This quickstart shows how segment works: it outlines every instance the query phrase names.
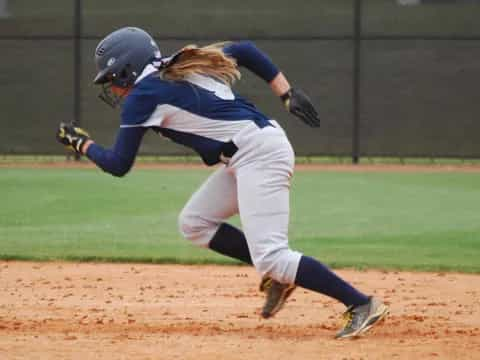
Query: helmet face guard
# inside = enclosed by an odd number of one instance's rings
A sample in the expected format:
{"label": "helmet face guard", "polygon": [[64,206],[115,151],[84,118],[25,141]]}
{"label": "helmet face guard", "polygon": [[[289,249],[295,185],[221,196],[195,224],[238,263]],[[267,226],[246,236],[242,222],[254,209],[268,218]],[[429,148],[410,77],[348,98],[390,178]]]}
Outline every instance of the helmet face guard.
{"label": "helmet face guard", "polygon": [[[126,96],[137,77],[136,73],[130,73],[128,70],[129,66],[127,63],[126,69],[124,69],[118,73],[113,69],[108,68],[103,72],[97,75],[95,83],[101,85],[102,89],[98,97],[104,102],[113,108],[115,108],[121,103],[123,98]],[[118,88],[114,93],[113,87]]]}
{"label": "helmet face guard", "polygon": [[123,89],[124,93],[118,94],[114,93],[112,89],[113,84],[112,82],[102,83],[102,90],[100,94],[98,96],[102,101],[113,108],[116,108],[122,101],[122,100],[126,94],[127,95],[129,88],[125,88]]}

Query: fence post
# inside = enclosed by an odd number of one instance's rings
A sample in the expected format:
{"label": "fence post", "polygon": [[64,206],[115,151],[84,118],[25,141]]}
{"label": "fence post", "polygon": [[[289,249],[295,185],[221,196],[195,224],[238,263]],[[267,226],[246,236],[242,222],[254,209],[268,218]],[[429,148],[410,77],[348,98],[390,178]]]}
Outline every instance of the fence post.
{"label": "fence post", "polygon": [[[73,94],[73,118],[72,122],[77,126],[81,126],[81,76],[82,54],[82,45],[81,41],[82,33],[82,0],[75,0],[74,7],[74,36],[74,49],[73,53],[74,59],[73,65],[74,63]],[[80,160],[80,155],[76,154],[75,156],[75,160]]]}
{"label": "fence post", "polygon": [[0,19],[5,19],[10,17],[11,15],[8,9],[8,0],[0,0]]}
{"label": "fence post", "polygon": [[360,155],[360,99],[361,67],[361,52],[362,30],[362,24],[361,20],[362,14],[362,0],[354,0],[354,35],[353,68],[353,125],[352,148],[352,161],[354,164],[358,164]]}

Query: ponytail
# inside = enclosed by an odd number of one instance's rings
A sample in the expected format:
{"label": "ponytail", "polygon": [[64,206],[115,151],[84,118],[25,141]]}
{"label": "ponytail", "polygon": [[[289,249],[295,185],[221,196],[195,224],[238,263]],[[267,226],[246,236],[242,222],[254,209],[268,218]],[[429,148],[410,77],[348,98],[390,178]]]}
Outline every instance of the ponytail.
{"label": "ponytail", "polygon": [[236,61],[223,53],[222,48],[226,43],[218,43],[199,48],[195,45],[189,45],[180,50],[175,56],[173,61],[162,70],[162,77],[168,80],[182,80],[189,75],[194,74],[200,74],[210,76],[226,84],[231,86],[236,80],[240,79],[241,75],[237,67]]}

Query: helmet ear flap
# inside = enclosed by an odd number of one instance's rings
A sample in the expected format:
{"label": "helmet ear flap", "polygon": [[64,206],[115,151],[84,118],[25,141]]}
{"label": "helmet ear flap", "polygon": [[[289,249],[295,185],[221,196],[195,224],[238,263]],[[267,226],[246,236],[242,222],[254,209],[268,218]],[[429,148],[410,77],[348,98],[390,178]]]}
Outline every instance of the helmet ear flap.
{"label": "helmet ear flap", "polygon": [[134,70],[132,65],[130,64],[126,64],[119,72],[115,74],[113,81],[112,81],[114,85],[124,88],[126,88],[132,85],[137,77],[137,73]]}

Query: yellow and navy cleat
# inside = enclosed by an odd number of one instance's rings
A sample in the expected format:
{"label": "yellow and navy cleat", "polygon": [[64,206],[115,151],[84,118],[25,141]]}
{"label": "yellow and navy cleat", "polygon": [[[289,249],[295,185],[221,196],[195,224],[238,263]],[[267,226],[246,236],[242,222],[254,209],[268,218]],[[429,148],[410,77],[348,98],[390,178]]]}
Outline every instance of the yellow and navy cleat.
{"label": "yellow and navy cleat", "polygon": [[374,325],[380,322],[389,312],[388,307],[379,300],[371,296],[366,304],[354,307],[350,306],[343,315],[346,320],[346,323],[342,329],[336,334],[335,338],[338,339],[350,338],[359,336],[363,334],[367,331]]}
{"label": "yellow and navy cleat", "polygon": [[261,316],[266,319],[266,318],[270,318],[280,311],[283,306],[288,298],[292,293],[295,290],[296,286],[292,284],[283,284],[273,279],[268,276],[264,276],[262,280],[260,285],[259,290],[266,293],[266,300],[264,305],[262,309]]}

